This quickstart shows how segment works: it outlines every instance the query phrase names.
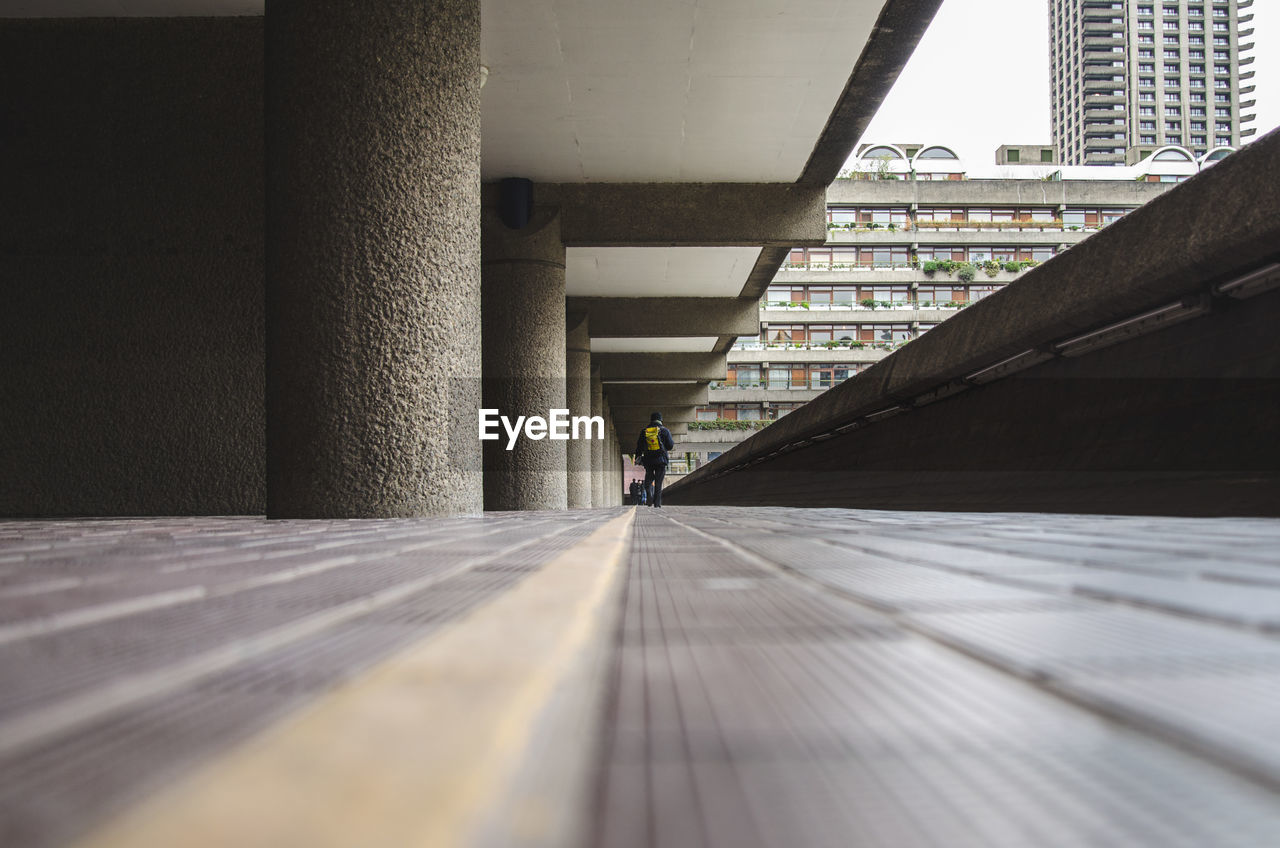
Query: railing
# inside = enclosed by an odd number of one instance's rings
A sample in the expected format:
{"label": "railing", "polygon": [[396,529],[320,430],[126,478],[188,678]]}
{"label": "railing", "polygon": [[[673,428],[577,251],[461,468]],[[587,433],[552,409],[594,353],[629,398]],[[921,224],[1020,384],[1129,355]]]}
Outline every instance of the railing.
{"label": "railing", "polygon": [[814,380],[798,382],[789,381],[785,382],[731,383],[724,382],[713,383],[708,387],[713,391],[823,391],[844,381],[828,380]]}
{"label": "railing", "polygon": [[869,300],[854,302],[824,303],[783,301],[765,301],[761,300],[761,311],[854,311],[873,312],[879,310],[895,310],[946,309],[957,310],[966,307],[969,302],[953,301],[938,302],[934,301],[887,301]]}
{"label": "railing", "polygon": [[910,223],[894,224],[842,223],[829,222],[827,228],[829,232],[856,232],[860,233],[881,232],[917,232],[922,230],[967,231],[995,230],[1000,231],[1092,231],[1102,229],[1106,224],[1071,225],[1059,220],[997,221],[972,221],[967,220],[915,221]]}
{"label": "railing", "polygon": [[746,350],[758,349],[775,350],[807,350],[811,351],[834,350],[894,350],[911,341],[907,340],[881,342],[843,341],[790,342],[776,341],[761,343],[759,347],[746,347],[738,348],[736,344],[733,349]]}

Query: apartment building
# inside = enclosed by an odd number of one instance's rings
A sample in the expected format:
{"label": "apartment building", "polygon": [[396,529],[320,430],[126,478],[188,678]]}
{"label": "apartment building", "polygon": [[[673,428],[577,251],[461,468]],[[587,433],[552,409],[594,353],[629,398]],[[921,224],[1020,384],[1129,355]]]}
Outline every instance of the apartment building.
{"label": "apartment building", "polygon": [[1049,16],[1053,139],[1065,165],[1129,165],[1160,147],[1178,145],[1200,158],[1221,147],[1237,147],[1254,135],[1254,93],[1252,0],[1051,0]]}

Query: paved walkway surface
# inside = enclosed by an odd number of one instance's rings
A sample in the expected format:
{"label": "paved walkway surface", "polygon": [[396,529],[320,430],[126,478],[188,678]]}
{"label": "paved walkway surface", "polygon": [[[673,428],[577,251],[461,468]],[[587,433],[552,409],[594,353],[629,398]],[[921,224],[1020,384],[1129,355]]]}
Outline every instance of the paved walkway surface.
{"label": "paved walkway surface", "polygon": [[438,520],[269,522],[252,518],[0,522],[0,845],[10,846],[326,845],[770,846],[1277,846],[1280,829],[1280,521],[750,508],[677,507],[517,514]]}

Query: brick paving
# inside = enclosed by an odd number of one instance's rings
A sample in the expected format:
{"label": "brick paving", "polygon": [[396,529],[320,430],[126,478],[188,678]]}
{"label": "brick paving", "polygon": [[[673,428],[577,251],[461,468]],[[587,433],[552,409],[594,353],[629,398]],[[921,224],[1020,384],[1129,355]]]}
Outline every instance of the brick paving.
{"label": "brick paving", "polygon": [[[1280,521],[694,507],[638,510],[620,605],[590,833],[596,846],[1255,846],[1274,846],[1280,822]],[[64,845],[111,814],[502,592],[620,512],[606,510],[423,520],[268,522],[255,518],[0,521],[0,844],[36,848]]]}

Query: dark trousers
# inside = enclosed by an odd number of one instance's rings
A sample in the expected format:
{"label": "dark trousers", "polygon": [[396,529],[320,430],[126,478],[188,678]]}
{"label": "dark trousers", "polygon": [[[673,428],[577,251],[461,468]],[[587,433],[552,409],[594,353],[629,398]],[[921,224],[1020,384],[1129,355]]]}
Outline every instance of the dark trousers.
{"label": "dark trousers", "polygon": [[664,464],[645,465],[646,470],[644,486],[649,506],[661,507],[661,494],[662,482],[668,467]]}

